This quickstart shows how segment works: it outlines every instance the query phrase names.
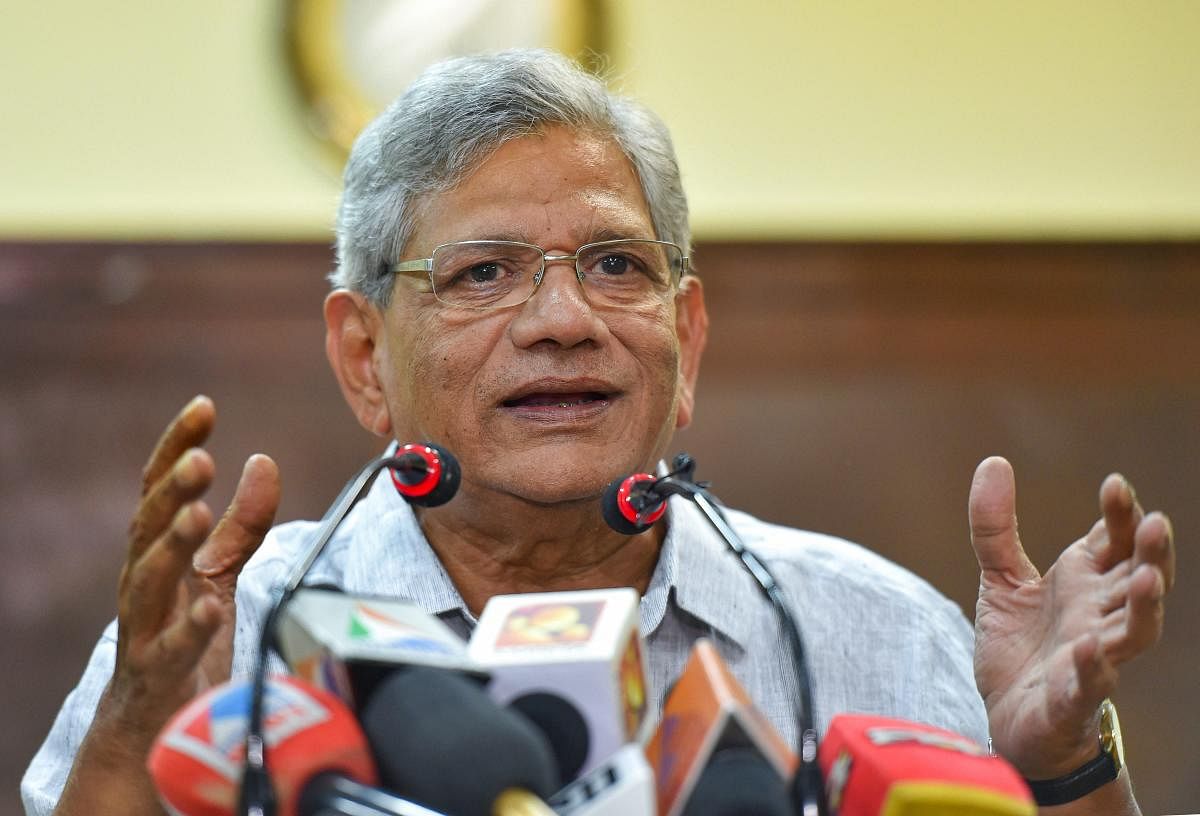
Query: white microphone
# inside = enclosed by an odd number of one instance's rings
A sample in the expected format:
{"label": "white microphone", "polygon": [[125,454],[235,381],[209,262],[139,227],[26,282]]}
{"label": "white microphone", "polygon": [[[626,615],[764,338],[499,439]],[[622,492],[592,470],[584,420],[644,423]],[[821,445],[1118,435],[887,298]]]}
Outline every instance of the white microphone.
{"label": "white microphone", "polygon": [[628,742],[634,741],[646,716],[647,704],[643,643],[638,628],[638,595],[633,589],[613,589],[493,596],[487,603],[469,645],[468,655],[493,676],[488,691],[497,702],[520,711],[547,735],[558,761],[562,784],[590,771]]}

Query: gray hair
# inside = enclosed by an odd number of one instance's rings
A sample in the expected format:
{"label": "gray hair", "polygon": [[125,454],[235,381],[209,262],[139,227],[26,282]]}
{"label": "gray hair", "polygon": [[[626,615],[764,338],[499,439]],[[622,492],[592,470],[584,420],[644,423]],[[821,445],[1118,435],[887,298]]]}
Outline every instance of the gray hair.
{"label": "gray hair", "polygon": [[332,285],[358,291],[379,306],[388,304],[393,280],[382,271],[400,256],[415,230],[422,204],[430,196],[448,190],[507,141],[539,132],[550,125],[563,125],[613,139],[635,167],[658,239],[674,242],[691,254],[687,204],[669,131],[656,114],[633,100],[610,93],[601,81],[564,56],[547,50],[514,50],[486,56],[456,58],[433,65],[359,135],[344,170],[344,187],[337,219],[337,267],[329,276]]}

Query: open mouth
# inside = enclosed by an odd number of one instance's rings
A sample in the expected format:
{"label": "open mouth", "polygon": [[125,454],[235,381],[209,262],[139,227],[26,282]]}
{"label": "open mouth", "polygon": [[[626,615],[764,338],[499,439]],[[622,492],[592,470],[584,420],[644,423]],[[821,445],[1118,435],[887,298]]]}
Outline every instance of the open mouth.
{"label": "open mouth", "polygon": [[610,395],[600,392],[544,393],[546,392],[536,392],[505,401],[501,404],[507,408],[558,408],[565,409],[609,401]]}

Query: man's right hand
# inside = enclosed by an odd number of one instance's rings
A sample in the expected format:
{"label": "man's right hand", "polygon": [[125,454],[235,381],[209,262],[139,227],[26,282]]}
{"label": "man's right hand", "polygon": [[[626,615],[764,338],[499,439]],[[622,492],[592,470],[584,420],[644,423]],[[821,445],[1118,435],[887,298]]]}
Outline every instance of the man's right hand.
{"label": "man's right hand", "polygon": [[142,474],[142,494],[130,526],[127,555],[118,586],[118,638],[114,671],[77,758],[56,813],[158,812],[157,800],[144,765],[152,741],[172,714],[201,690],[229,679],[235,624],[235,590],[239,573],[271,527],[280,497],[277,465],[267,456],[254,455],[246,463],[233,500],[214,530],[211,511],[201,498],[213,483],[214,461],[201,447],[211,433],[215,419],[214,404],[206,397],[195,397],[165,430]]}

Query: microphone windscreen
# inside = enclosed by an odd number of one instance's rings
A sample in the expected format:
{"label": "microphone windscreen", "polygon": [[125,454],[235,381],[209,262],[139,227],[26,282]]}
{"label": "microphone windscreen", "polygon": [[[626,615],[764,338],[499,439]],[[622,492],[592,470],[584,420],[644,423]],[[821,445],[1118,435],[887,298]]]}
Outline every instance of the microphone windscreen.
{"label": "microphone windscreen", "polygon": [[639,490],[644,490],[656,483],[656,477],[649,474],[639,473],[616,479],[607,486],[601,500],[601,508],[603,519],[610,528],[619,533],[627,535],[634,535],[649,529],[665,513],[666,501],[663,497],[654,507],[637,508],[632,500],[638,499]]}
{"label": "microphone windscreen", "polygon": [[436,507],[444,504],[454,497],[461,482],[461,468],[457,460],[448,450],[432,443],[405,444],[396,451],[395,457],[408,466],[391,469],[393,483],[402,496],[411,504],[423,507]]}
{"label": "microphone windscreen", "polygon": [[362,713],[362,724],[377,762],[383,787],[441,812],[470,816],[491,816],[494,803],[506,789],[523,788],[545,799],[556,789],[555,762],[544,736],[518,714],[498,707],[474,681],[444,670],[415,667],[392,675],[381,684]]}
{"label": "microphone windscreen", "polygon": [[[245,739],[253,686],[245,681],[233,681],[216,686],[190,702],[172,717],[155,741],[148,758],[148,769],[164,804],[181,816],[228,816],[235,812],[240,775],[245,761]],[[297,814],[297,801],[307,782],[319,773],[336,773],[370,784],[375,781],[375,769],[363,734],[350,711],[335,697],[290,677],[271,677],[264,690],[264,736],[269,769],[281,816]]]}
{"label": "microphone windscreen", "polygon": [[970,816],[1033,816],[1038,812],[1030,791],[1017,771],[1002,758],[989,755],[983,747],[964,737],[933,726],[877,716],[840,714],[833,719],[818,752],[831,811],[842,816],[919,816],[942,813]]}
{"label": "microphone windscreen", "polygon": [[540,730],[548,740],[556,761],[559,785],[564,784],[578,776],[588,756],[590,731],[586,721],[576,707],[558,695],[542,692],[534,692],[518,696],[509,702],[509,707],[519,712]]}
{"label": "microphone windscreen", "polygon": [[791,816],[793,811],[786,782],[779,775],[776,769],[755,750],[743,748],[733,748],[720,751],[712,757],[700,777],[682,812],[682,816]]}

